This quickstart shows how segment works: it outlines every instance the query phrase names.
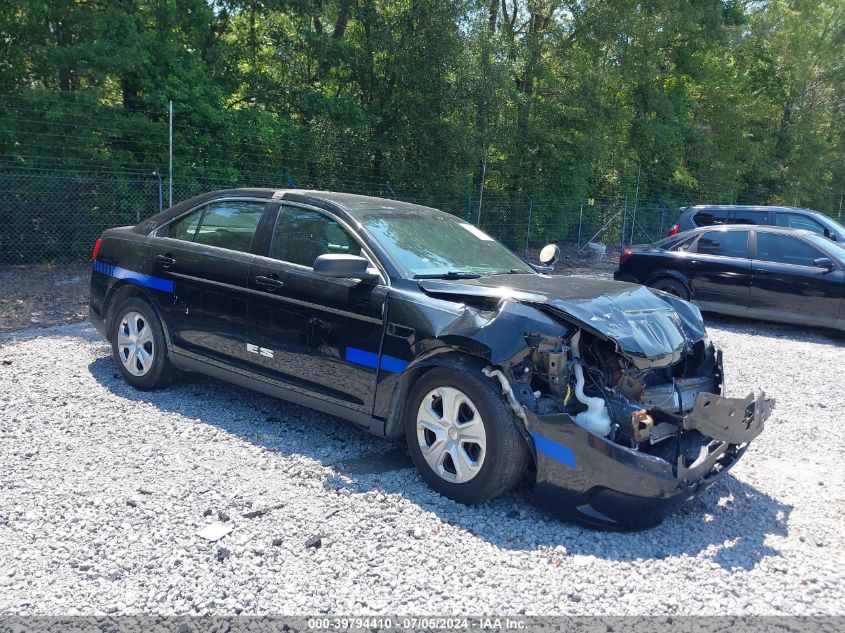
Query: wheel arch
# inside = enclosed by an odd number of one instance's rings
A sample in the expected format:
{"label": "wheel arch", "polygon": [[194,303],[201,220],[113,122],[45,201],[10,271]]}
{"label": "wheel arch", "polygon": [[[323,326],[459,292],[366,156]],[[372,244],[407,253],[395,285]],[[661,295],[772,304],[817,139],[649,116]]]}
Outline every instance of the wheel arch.
{"label": "wheel arch", "polygon": [[437,353],[428,355],[412,362],[399,377],[391,396],[388,416],[385,422],[384,435],[396,440],[404,435],[403,418],[407,404],[407,399],[412,387],[423,374],[432,369],[443,367],[468,372],[476,372],[479,376],[492,382],[508,407],[514,410],[513,421],[528,447],[532,462],[536,463],[536,451],[533,440],[525,424],[524,418],[517,414],[514,404],[507,396],[501,381],[493,374],[500,371],[502,376],[506,375],[503,367],[464,348],[448,347]]}
{"label": "wheel arch", "polygon": [[140,298],[150,305],[158,318],[162,328],[168,348],[171,346],[169,331],[158,301],[152,292],[136,284],[129,282],[118,282],[109,290],[104,301],[103,308],[103,318],[106,325],[107,339],[110,340],[110,335],[113,316],[113,310],[118,307],[125,301],[131,298]]}
{"label": "wheel arch", "polygon": [[650,275],[645,281],[645,286],[650,286],[655,282],[662,279],[670,279],[681,283],[688,292],[691,300],[693,298],[694,294],[692,286],[687,276],[680,272],[672,269],[659,269]]}

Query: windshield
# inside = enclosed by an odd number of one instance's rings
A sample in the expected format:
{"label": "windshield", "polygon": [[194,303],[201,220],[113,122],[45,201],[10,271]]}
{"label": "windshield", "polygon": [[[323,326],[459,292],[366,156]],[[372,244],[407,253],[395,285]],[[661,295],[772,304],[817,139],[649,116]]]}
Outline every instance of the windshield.
{"label": "windshield", "polygon": [[435,276],[534,273],[532,268],[504,246],[472,225],[445,213],[427,212],[423,213],[394,210],[374,210],[358,214],[360,222],[410,276]]}

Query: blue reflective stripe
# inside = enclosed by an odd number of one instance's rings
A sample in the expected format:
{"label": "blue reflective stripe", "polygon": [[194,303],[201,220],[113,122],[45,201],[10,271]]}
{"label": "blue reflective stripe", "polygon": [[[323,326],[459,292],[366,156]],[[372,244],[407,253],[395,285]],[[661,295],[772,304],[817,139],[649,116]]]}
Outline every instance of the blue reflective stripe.
{"label": "blue reflective stripe", "polygon": [[382,355],[381,360],[381,367],[387,371],[393,373],[402,373],[408,365],[408,361],[387,355]]}
{"label": "blue reflective stripe", "polygon": [[387,355],[382,355],[380,360],[378,354],[352,347],[346,347],[346,360],[350,362],[375,369],[380,368],[391,373],[401,373],[408,366],[408,361]]}
{"label": "blue reflective stripe", "polygon": [[568,447],[558,443],[536,432],[532,432],[532,436],[534,440],[537,452],[555,460],[571,468],[576,468],[576,463],[573,451]]}
{"label": "blue reflective stripe", "polygon": [[130,282],[156,290],[172,293],[174,286],[174,281],[143,274],[116,266],[103,263],[99,261],[93,261],[94,270],[103,274]]}
{"label": "blue reflective stripe", "polygon": [[378,368],[378,355],[367,351],[351,347],[346,347],[346,360],[357,364],[373,368]]}

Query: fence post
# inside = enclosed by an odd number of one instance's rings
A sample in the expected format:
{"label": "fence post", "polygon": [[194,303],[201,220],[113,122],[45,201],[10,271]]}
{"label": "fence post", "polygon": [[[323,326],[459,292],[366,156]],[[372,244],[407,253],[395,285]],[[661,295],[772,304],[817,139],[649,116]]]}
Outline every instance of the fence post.
{"label": "fence post", "polygon": [[625,195],[624,199],[622,224],[621,228],[620,241],[620,247],[624,248],[627,223],[627,195]]}
{"label": "fence post", "polygon": [[578,237],[576,246],[576,250],[580,250],[582,235],[583,208],[583,201],[580,205],[579,222],[578,233]]}
{"label": "fence post", "polygon": [[163,212],[163,184],[161,175],[156,168],[153,173],[158,179],[158,200],[159,212]]}
{"label": "fence post", "polygon": [[525,247],[525,252],[526,258],[528,255],[529,242],[531,225],[533,205],[533,201],[532,197],[528,194],[526,194],[529,200],[528,221],[526,234]]}

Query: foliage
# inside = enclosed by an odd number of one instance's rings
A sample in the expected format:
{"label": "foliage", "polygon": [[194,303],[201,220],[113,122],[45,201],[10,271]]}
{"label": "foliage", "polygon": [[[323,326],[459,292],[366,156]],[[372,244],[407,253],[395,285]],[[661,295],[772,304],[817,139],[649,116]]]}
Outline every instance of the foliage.
{"label": "foliage", "polygon": [[0,5],[0,170],[37,169],[100,175],[164,173],[168,162],[167,101],[174,102],[174,180],[201,185],[286,185],[340,189],[412,199],[462,214],[475,208],[483,188],[492,204],[488,213],[505,228],[530,197],[539,219],[553,220],[560,202],[636,195],[672,207],[689,202],[788,203],[840,214],[845,180],[845,7],[840,0],[645,0],[11,0]]}

